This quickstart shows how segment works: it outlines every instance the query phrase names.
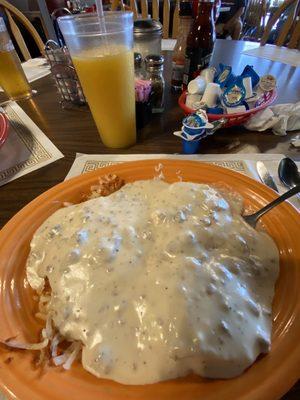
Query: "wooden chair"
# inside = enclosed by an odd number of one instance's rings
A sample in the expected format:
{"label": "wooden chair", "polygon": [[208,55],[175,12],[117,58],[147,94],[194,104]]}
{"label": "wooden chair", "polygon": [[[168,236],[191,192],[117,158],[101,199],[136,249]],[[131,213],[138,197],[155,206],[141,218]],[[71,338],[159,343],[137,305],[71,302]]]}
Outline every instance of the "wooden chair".
{"label": "wooden chair", "polygon": [[272,29],[278,21],[283,14],[288,15],[274,43],[278,46],[283,46],[288,41],[287,48],[300,49],[300,19],[299,21],[300,13],[300,0],[286,0],[274,13],[271,17],[267,24],[266,28],[261,40],[261,46],[266,44]]}
{"label": "wooden chair", "polygon": [[253,40],[258,41],[262,35],[265,24],[267,11],[267,4],[266,0],[249,0],[246,8],[245,15],[243,23],[243,29],[242,36],[243,40]]}
{"label": "wooden chair", "polygon": [[44,51],[44,44],[41,38],[36,30],[32,24],[25,16],[25,15],[12,5],[5,0],[0,0],[0,5],[4,10],[7,16],[10,26],[11,31],[19,48],[19,49],[23,56],[25,60],[32,58],[18,26],[14,20],[14,18],[20,22],[26,29],[30,34],[34,40],[39,50],[43,55]]}
{"label": "wooden chair", "polygon": [[43,17],[40,11],[27,11],[25,12],[23,11],[24,16],[32,23],[35,19],[37,19],[39,20],[43,30],[48,41],[51,38],[46,25],[44,21]]}
{"label": "wooden chair", "polygon": [[[163,0],[163,38],[165,39],[169,38],[170,20],[170,0]],[[175,7],[173,15],[172,38],[177,38],[178,33],[179,19],[179,4],[180,0],[176,0]],[[149,13],[148,0],[140,0],[141,8],[141,18],[145,19],[148,18]],[[152,18],[159,21],[159,0],[152,0]],[[129,0],[129,9],[134,13],[134,19],[137,19],[139,17],[139,13],[136,0]],[[116,10],[120,6],[121,10],[125,10],[126,6],[124,4],[123,0],[113,0],[111,9]]]}

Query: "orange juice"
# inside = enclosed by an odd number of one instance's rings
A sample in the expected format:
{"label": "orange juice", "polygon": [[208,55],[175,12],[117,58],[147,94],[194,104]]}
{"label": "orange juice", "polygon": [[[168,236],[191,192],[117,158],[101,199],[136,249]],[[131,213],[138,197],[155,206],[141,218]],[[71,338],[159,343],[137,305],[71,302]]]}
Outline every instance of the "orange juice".
{"label": "orange juice", "polygon": [[135,107],[134,76],[134,61],[133,52],[125,48],[117,48],[118,52],[102,56],[100,50],[88,50],[76,55],[72,57],[74,65],[78,74],[82,87],[101,137],[102,141],[107,147],[116,148],[127,147],[134,144],[136,140]]}
{"label": "orange juice", "polygon": [[20,61],[16,52],[13,48],[9,51],[0,51],[0,85],[4,90],[9,97],[14,100],[22,99],[31,97],[32,92],[28,82],[21,65]]}

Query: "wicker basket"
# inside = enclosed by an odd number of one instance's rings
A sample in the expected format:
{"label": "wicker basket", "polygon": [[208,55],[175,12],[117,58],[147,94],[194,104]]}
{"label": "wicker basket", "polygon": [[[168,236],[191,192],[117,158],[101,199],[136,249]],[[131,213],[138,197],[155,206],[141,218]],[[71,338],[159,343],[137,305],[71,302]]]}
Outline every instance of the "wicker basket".
{"label": "wicker basket", "polygon": [[[242,113],[228,114],[208,114],[208,118],[210,122],[212,122],[224,118],[227,120],[226,124],[224,125],[224,129],[232,126],[236,126],[244,124],[249,118],[258,112],[264,109],[273,103],[277,97],[277,93],[275,89],[269,92],[265,92],[261,99],[259,101],[257,107]],[[186,115],[190,114],[196,111],[186,106],[185,102],[187,93],[188,92],[184,91],[179,98],[178,102],[180,106]]]}

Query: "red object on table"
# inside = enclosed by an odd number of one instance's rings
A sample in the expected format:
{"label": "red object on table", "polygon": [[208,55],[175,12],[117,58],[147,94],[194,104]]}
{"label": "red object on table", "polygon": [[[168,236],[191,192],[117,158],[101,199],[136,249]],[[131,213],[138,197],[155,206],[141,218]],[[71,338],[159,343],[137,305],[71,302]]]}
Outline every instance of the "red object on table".
{"label": "red object on table", "polygon": [[49,12],[50,14],[55,10],[57,9],[64,8],[67,6],[66,0],[46,0],[46,4]]}
{"label": "red object on table", "polygon": [[88,6],[84,8],[84,12],[87,13],[92,13],[97,11],[96,8],[96,6],[94,5],[90,6]]}
{"label": "red object on table", "polygon": [[7,117],[2,113],[0,113],[0,147],[4,144],[8,136],[8,129],[9,125]]}
{"label": "red object on table", "polygon": [[[227,118],[227,123],[222,127],[227,128],[233,126],[243,125],[249,118],[258,112],[261,111],[273,103],[277,97],[277,93],[275,89],[273,91],[267,92],[264,94],[260,104],[256,107],[242,113],[228,114],[207,114],[210,122],[216,121],[222,118]],[[184,91],[179,98],[178,103],[186,115],[196,112],[194,110],[186,106],[185,101],[186,103],[186,96],[188,92]]]}

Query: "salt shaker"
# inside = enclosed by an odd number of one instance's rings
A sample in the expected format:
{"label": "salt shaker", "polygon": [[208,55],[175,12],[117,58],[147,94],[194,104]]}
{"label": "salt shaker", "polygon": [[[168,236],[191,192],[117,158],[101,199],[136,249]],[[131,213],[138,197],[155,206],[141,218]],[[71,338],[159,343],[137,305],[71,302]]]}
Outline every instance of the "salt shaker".
{"label": "salt shaker", "polygon": [[164,57],[160,55],[149,55],[145,57],[146,71],[147,79],[151,80],[152,86],[152,94],[151,98],[152,110],[153,113],[159,113],[163,112],[164,108],[164,95],[165,81],[163,75],[163,69]]}

